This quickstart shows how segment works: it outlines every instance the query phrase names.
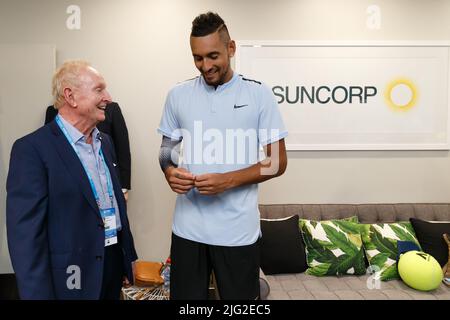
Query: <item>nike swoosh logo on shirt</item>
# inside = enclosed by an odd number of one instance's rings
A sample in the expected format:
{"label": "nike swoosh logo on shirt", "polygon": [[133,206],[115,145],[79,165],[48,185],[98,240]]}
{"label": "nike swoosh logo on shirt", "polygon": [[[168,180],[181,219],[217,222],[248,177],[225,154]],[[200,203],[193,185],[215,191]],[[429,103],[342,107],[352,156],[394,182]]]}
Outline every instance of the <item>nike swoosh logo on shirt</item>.
{"label": "nike swoosh logo on shirt", "polygon": [[234,105],[235,110],[236,109],[241,108],[249,105],[245,104],[243,105]]}

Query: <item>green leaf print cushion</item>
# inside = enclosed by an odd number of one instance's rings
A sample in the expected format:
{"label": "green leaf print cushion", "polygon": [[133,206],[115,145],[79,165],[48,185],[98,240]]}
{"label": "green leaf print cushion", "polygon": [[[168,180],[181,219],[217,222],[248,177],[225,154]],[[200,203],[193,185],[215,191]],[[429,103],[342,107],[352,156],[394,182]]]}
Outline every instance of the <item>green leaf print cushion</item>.
{"label": "green leaf print cushion", "polygon": [[301,219],[299,223],[303,238],[306,247],[307,263],[309,267],[305,273],[316,276],[341,275],[348,274],[359,275],[367,273],[364,258],[364,251],[357,216],[341,220],[316,221]]}
{"label": "green leaf print cushion", "polygon": [[410,222],[387,223],[374,224],[361,224],[361,234],[367,258],[373,271],[378,272],[381,280],[385,281],[393,279],[399,279],[396,262],[398,253],[397,245],[397,241],[411,241],[415,243],[420,247],[420,245]]}

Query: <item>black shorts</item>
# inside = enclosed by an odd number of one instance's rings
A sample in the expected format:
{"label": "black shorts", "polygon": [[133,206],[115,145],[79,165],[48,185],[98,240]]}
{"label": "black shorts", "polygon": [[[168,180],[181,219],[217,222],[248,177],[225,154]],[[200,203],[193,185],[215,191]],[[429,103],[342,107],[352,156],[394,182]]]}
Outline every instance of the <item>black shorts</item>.
{"label": "black shorts", "polygon": [[211,273],[213,269],[216,280],[218,292],[221,299],[232,300],[254,300],[259,298],[259,270],[260,264],[259,245],[259,241],[251,245],[231,247],[209,245],[189,240],[179,237],[172,233],[171,254],[170,297],[174,300],[207,300]]}

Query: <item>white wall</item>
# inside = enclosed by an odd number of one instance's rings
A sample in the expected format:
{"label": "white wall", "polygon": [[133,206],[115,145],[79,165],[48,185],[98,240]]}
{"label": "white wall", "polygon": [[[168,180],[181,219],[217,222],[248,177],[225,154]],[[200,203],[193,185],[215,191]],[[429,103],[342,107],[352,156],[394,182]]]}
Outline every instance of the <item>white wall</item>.
{"label": "white wall", "polygon": [[[130,197],[129,214],[139,254],[142,259],[163,260],[169,253],[171,220],[175,197],[167,186],[157,161],[160,137],[155,130],[159,121],[166,93],[173,84],[197,74],[191,57],[188,39],[192,20],[197,14],[210,10],[217,11],[226,21],[232,37],[239,40],[450,40],[450,0],[382,0],[378,1],[354,0],[221,0],[68,0],[0,0],[0,43],[51,43],[57,47],[57,65],[68,58],[81,58],[89,60],[104,74],[113,97],[122,107],[130,132],[133,162],[132,191]],[[376,202],[450,202],[450,159],[447,151],[335,152],[289,152],[289,166],[284,176],[261,185],[260,198],[261,203],[353,203]],[[81,6],[81,30],[71,31],[66,28],[66,9],[71,3]],[[367,16],[366,9],[371,3],[381,7],[381,30],[371,30],[366,25]],[[49,101],[36,101],[36,107],[44,109]],[[15,107],[21,107],[19,97]]]}
{"label": "white wall", "polygon": [[[48,84],[51,80],[55,67],[55,47],[48,45],[4,45],[0,44],[0,160],[0,266],[0,273],[8,273],[12,271],[7,246],[5,208],[6,210],[6,186],[7,168],[9,164],[9,157],[12,144],[19,137],[23,135],[26,130],[39,127],[44,122],[44,114],[41,107],[36,108],[36,101],[51,101],[51,95],[48,91]],[[34,61],[39,60],[39,65]]]}

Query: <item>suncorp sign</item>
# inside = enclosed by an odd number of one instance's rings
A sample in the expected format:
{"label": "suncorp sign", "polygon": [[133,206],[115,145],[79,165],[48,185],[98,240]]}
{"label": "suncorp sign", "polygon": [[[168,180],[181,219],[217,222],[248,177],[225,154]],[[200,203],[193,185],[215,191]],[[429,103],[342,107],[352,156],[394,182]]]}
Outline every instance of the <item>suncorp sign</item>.
{"label": "suncorp sign", "polygon": [[383,44],[321,43],[266,42],[260,41],[255,44],[249,43],[238,43],[236,62],[237,71],[245,76],[265,83],[271,88],[289,133],[286,142],[287,150],[450,150],[450,112],[449,108],[450,44],[394,43]]}
{"label": "suncorp sign", "polygon": [[[367,85],[363,86],[357,85],[343,85],[331,86],[327,85],[313,86],[288,86],[274,85],[272,90],[277,99],[278,104],[323,104],[366,104],[377,95],[380,91],[375,85]],[[417,88],[410,79],[400,78],[392,81],[388,84],[384,90],[385,104],[395,110],[406,111],[410,109],[416,104],[417,98]]]}
{"label": "suncorp sign", "polygon": [[285,86],[274,86],[272,90],[274,94],[278,99],[278,103],[297,104],[309,103],[312,104],[327,104],[331,102],[336,104],[353,103],[358,103],[363,104],[367,103],[368,98],[377,95],[377,88],[373,86],[338,86],[332,87],[325,85],[320,86],[310,86],[312,87],[298,86],[293,87]]}

